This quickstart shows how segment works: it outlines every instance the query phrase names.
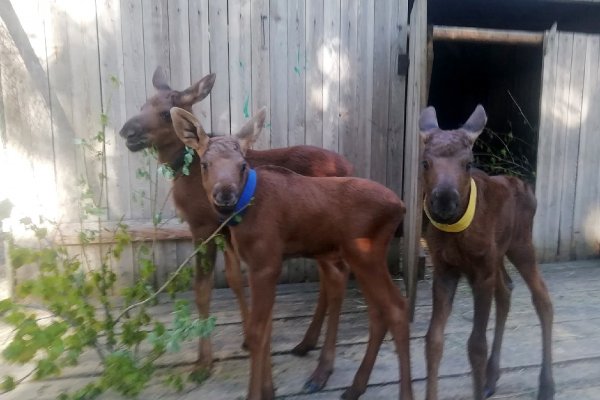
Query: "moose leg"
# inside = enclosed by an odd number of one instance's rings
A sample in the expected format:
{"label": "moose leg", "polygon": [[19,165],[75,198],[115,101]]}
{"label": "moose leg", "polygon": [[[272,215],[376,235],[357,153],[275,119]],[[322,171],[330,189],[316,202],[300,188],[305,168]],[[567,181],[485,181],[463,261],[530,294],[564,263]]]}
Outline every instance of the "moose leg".
{"label": "moose leg", "polygon": [[525,245],[520,245],[516,244],[513,248],[509,249],[507,256],[513,263],[520,273],[531,291],[532,300],[541,323],[542,335],[542,366],[539,381],[539,385],[538,400],[553,400],[555,391],[552,369],[552,351],[551,347],[552,341],[553,308],[549,293],[541,275],[535,259],[535,255],[533,246],[529,240]]}
{"label": "moose leg", "polygon": [[491,354],[487,364],[486,377],[485,396],[489,397],[495,393],[496,385],[500,375],[499,364],[500,366],[500,355],[505,324],[510,309],[511,293],[513,286],[512,281],[506,271],[503,264],[503,260],[500,260],[497,271],[499,275],[496,279],[496,286],[494,295],[496,307],[496,320],[494,338]]}
{"label": "moose leg", "polygon": [[[372,350],[379,350],[387,326],[391,332],[395,342],[396,351],[398,355],[399,368],[401,377],[400,384],[400,400],[413,400],[409,345],[409,332],[407,306],[405,299],[401,296],[399,289],[395,287],[388,272],[384,249],[380,252],[373,252],[365,254],[353,263],[348,260],[366,298],[369,308],[374,307],[377,311],[370,313],[370,318],[377,317],[377,312],[384,318],[369,322],[377,324],[374,328],[378,337],[369,339],[368,349],[372,346]],[[368,371],[367,378],[371,371],[372,365],[366,364]],[[380,330],[384,331],[383,336]],[[384,254],[381,258],[379,254]]]}
{"label": "moose leg", "polygon": [[[473,329],[468,341],[468,353],[472,371],[473,391],[473,396],[474,400],[482,400],[485,398],[484,391],[486,370],[487,352],[487,342],[486,333],[495,285],[495,276],[492,273],[488,276],[480,276],[471,281],[474,303]],[[489,271],[493,271],[493,268],[488,268]]]}
{"label": "moose leg", "polygon": [[341,397],[346,400],[356,400],[365,392],[379,349],[387,331],[387,327],[381,314],[375,307],[369,307],[369,339],[365,355],[354,378],[352,385],[344,391]]}
{"label": "moose leg", "polygon": [[[247,340],[250,353],[250,377],[248,395],[248,400],[269,400],[274,398],[274,391],[271,373],[270,352],[272,321],[272,311],[275,299],[277,281],[281,268],[281,261],[280,262],[259,263],[249,266],[249,278],[252,307],[250,311],[247,329]],[[261,267],[256,268],[257,264]]]}
{"label": "moose leg", "polygon": [[301,342],[292,349],[291,353],[297,356],[304,356],[316,347],[324,319],[328,308],[327,297],[327,291],[325,281],[323,278],[322,266],[319,262],[320,280],[320,284],[317,305],[311,322]]}
{"label": "moose leg", "polygon": [[[263,380],[262,393],[263,399],[273,399],[275,391],[273,382],[272,373],[271,348],[270,343],[271,345],[270,339],[266,345],[266,351],[264,352],[263,371]],[[271,336],[270,332],[272,332],[272,311],[268,320],[268,325],[267,330],[269,333],[269,337]]]}
{"label": "moose leg", "polygon": [[225,275],[229,286],[236,296],[240,310],[244,335],[244,340],[242,346],[243,348],[247,348],[246,335],[247,329],[248,313],[249,313],[244,290],[243,276],[240,265],[240,261],[235,253],[230,243],[227,243],[225,250]]}
{"label": "moose leg", "polygon": [[[206,245],[207,247],[205,255],[196,255],[196,266],[194,286],[195,299],[200,319],[205,319],[209,317],[211,296],[213,285],[213,271],[216,255],[216,245],[211,242]],[[212,366],[212,349],[210,337],[199,338],[199,350],[198,359],[195,365],[193,374],[195,378],[202,379],[209,373]]]}
{"label": "moose leg", "polygon": [[426,395],[426,400],[438,400],[438,377],[439,365],[442,357],[444,344],[444,329],[451,311],[453,301],[460,275],[454,272],[449,270],[447,266],[434,262],[434,270],[432,294],[433,300],[432,314],[428,331],[426,337],[427,382]]}
{"label": "moose leg", "polygon": [[324,261],[319,261],[319,265],[321,276],[321,282],[325,282],[320,287],[326,290],[327,302],[329,305],[329,314],[327,324],[327,328],[324,345],[321,351],[318,366],[304,385],[304,391],[308,393],[316,392],[324,387],[333,370],[338,326],[348,273],[345,265],[342,261],[330,264]]}

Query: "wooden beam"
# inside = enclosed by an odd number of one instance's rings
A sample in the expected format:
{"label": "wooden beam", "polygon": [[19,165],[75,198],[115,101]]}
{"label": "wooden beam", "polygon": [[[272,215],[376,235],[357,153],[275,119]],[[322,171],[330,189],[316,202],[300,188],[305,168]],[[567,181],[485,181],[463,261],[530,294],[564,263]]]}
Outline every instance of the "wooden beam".
{"label": "wooden beam", "polygon": [[[81,245],[80,232],[88,233],[89,240],[85,244],[106,244],[115,243],[115,234],[117,230],[117,222],[102,222],[100,228],[97,224],[89,223],[82,225],[78,223],[72,223],[60,224],[58,227],[52,226],[47,227],[48,231],[47,237],[58,244],[68,246]],[[192,236],[187,224],[178,222],[169,222],[154,228],[153,223],[132,220],[121,222],[126,226],[125,230],[129,233],[131,242],[171,241],[178,240],[191,240]],[[27,241],[31,239],[29,234],[24,234],[17,232],[13,232],[13,236],[19,241]]]}
{"label": "wooden beam", "polygon": [[456,41],[471,42],[505,44],[535,46],[542,45],[544,36],[543,32],[535,32],[521,31],[505,30],[485,29],[461,27],[441,26],[433,26],[433,41]]}

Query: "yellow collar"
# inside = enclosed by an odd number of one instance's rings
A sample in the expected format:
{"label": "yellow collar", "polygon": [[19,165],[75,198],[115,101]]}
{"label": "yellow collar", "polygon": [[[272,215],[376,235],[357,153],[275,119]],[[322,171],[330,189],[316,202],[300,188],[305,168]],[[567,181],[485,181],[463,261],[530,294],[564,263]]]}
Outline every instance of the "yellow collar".
{"label": "yellow collar", "polygon": [[476,208],[477,194],[477,189],[476,184],[473,178],[471,178],[470,192],[469,201],[467,208],[463,216],[455,223],[451,224],[447,224],[439,223],[433,220],[429,213],[427,209],[426,200],[424,203],[424,210],[428,218],[432,224],[434,226],[438,229],[445,232],[456,233],[461,232],[468,228],[473,220]]}

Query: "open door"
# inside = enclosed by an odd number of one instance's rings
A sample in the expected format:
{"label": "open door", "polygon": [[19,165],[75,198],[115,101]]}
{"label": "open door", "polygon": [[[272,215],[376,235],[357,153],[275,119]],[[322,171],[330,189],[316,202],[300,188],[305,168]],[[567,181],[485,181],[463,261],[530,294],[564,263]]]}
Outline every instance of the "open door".
{"label": "open door", "polygon": [[427,92],[427,0],[415,0],[410,16],[409,47],[409,65],[407,89],[405,142],[404,157],[403,197],[407,210],[403,226],[403,271],[409,300],[411,320],[414,314],[420,246],[422,211],[422,189],[420,183],[420,173],[419,162],[421,151],[421,141],[418,130],[418,121],[421,110],[426,106]]}

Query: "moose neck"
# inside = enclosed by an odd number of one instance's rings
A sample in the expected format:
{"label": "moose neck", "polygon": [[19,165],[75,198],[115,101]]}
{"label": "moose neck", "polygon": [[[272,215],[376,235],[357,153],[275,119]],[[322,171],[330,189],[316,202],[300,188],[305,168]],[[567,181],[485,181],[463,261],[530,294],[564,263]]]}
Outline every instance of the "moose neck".
{"label": "moose neck", "polygon": [[[158,161],[163,164],[169,164],[174,170],[176,165],[180,162],[182,163],[186,148],[179,140],[178,143],[171,143],[157,148]],[[172,135],[175,135],[174,131]],[[181,168],[181,166],[178,167]]]}

